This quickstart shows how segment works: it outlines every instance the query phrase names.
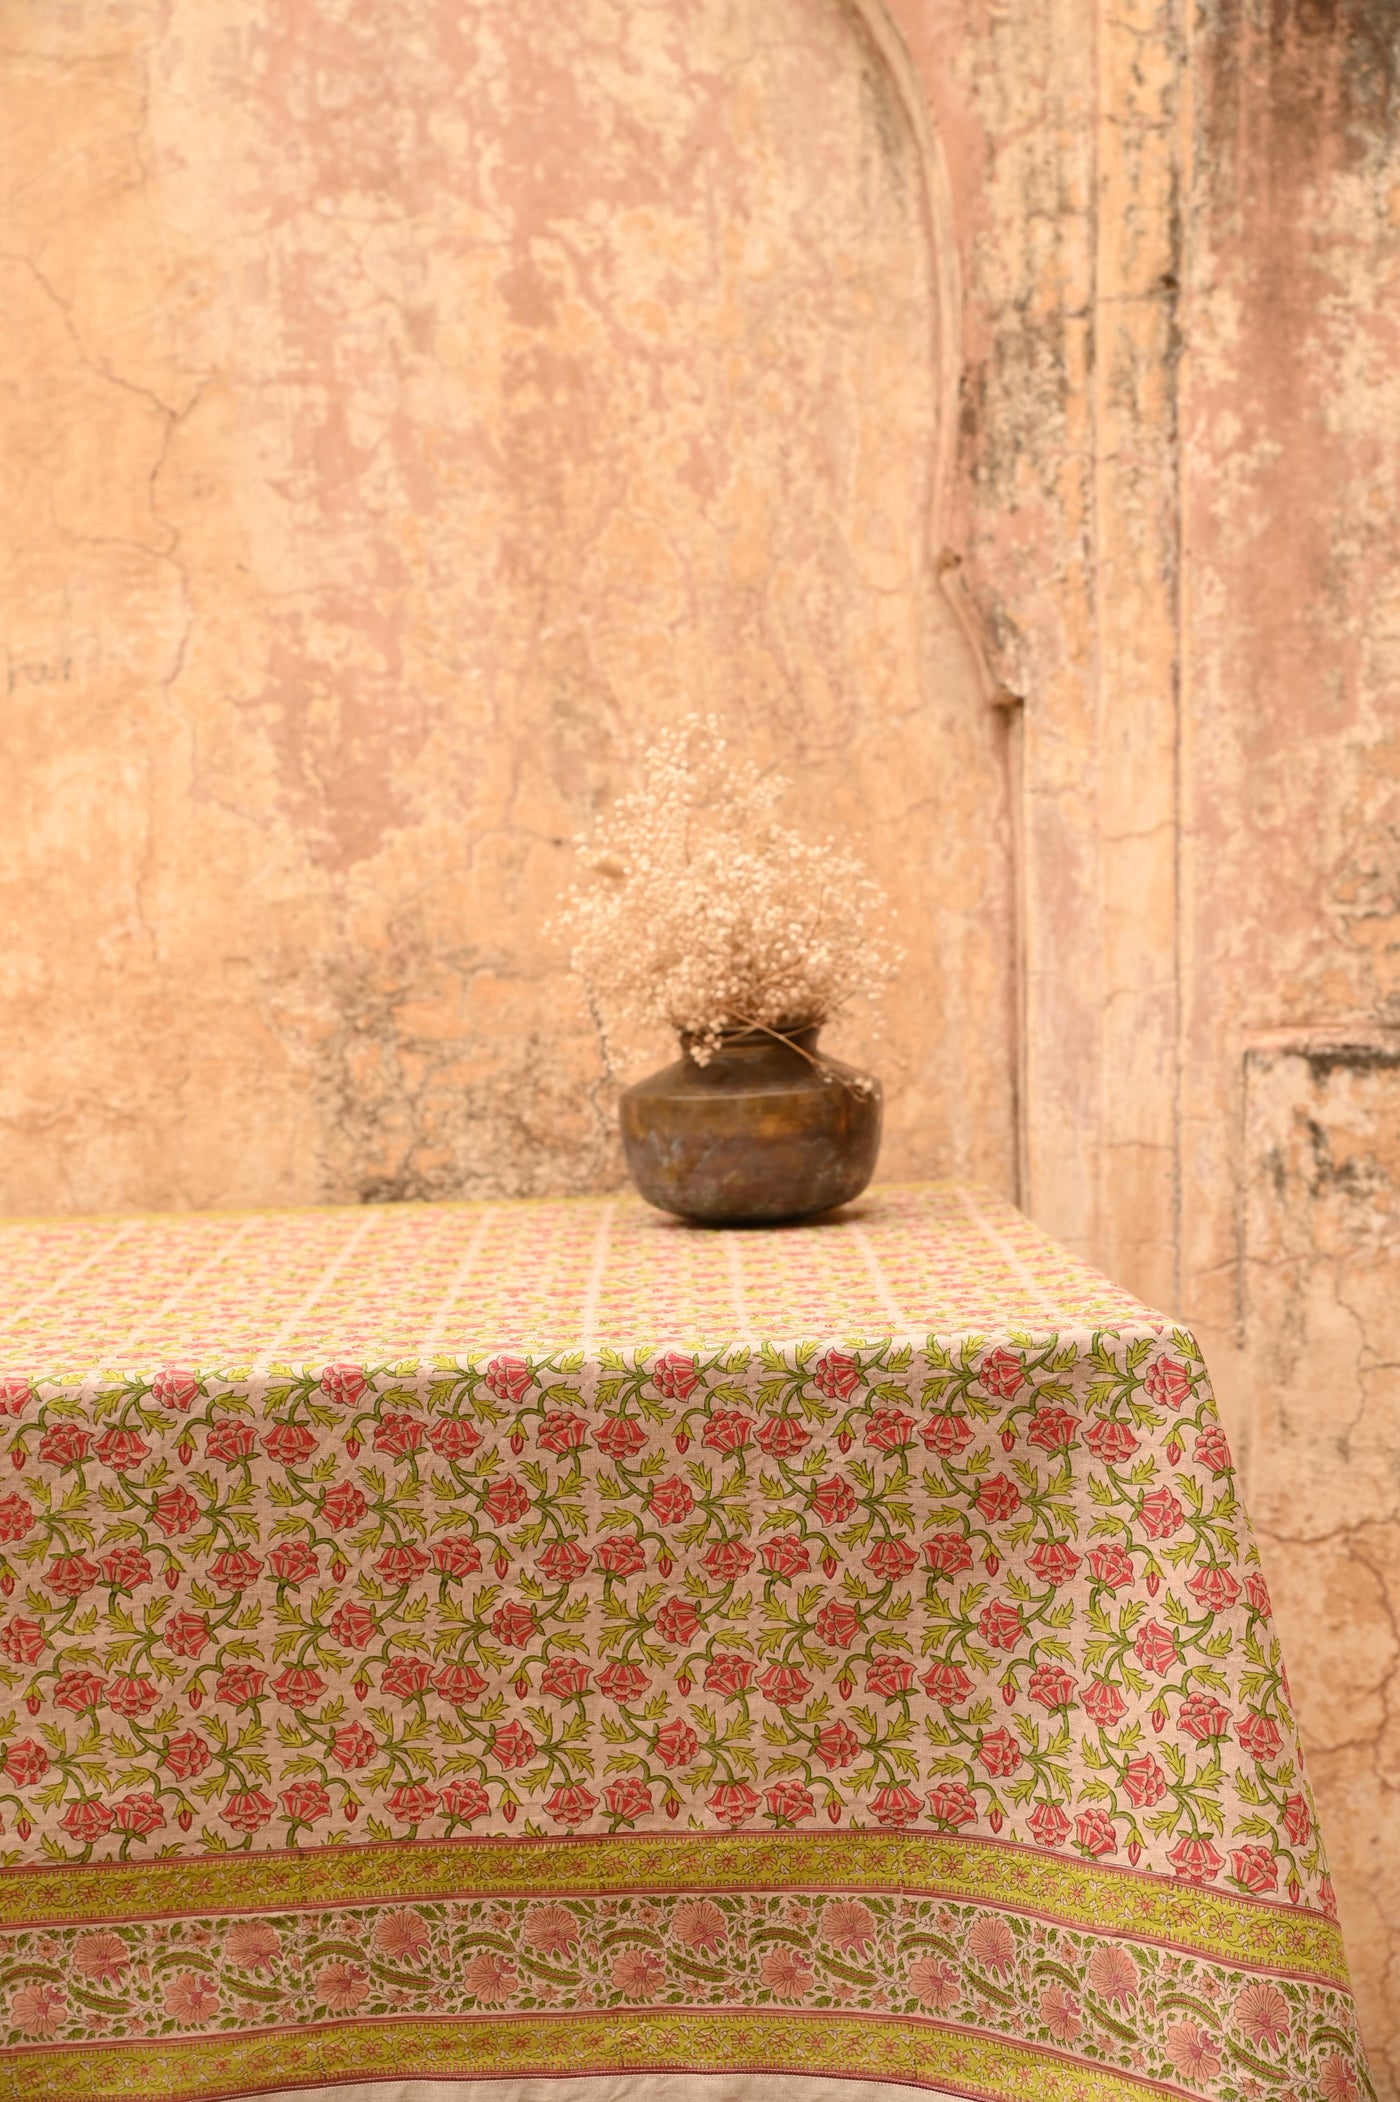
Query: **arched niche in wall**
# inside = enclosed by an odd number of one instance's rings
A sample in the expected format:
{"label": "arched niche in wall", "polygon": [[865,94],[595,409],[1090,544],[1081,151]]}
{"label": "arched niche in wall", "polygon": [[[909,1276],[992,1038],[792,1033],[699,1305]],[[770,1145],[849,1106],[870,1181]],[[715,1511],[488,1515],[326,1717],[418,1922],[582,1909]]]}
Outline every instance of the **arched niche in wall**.
{"label": "arched niche in wall", "polygon": [[[879,1042],[856,1019],[830,1041],[877,1064],[889,1086],[885,1175],[963,1172],[1011,1185],[1011,895],[998,728],[932,570],[933,521],[956,389],[955,285],[928,136],[883,12],[826,0],[315,0],[303,7],[169,0],[85,104],[84,126],[148,170],[116,251],[96,196],[78,216],[62,278],[92,357],[127,388],[108,403],[125,436],[109,455],[130,507],[150,498],[140,561],[93,571],[75,652],[120,701],[84,732],[115,785],[98,832],[140,831],[143,857],[116,855],[99,896],[76,870],[48,877],[38,910],[81,924],[72,956],[88,1030],[55,1015],[59,1089],[89,1106],[46,1140],[68,1148],[71,1201],[164,1203],[547,1192],[616,1181],[610,1085],[585,1005],[541,927],[569,870],[568,839],[619,786],[648,728],[691,707],[718,713],[741,743],[794,777],[799,822],[856,839],[897,903],[907,961]],[[103,935],[138,909],[157,936],[106,972]],[[16,1201],[46,1202],[34,1171]]]}

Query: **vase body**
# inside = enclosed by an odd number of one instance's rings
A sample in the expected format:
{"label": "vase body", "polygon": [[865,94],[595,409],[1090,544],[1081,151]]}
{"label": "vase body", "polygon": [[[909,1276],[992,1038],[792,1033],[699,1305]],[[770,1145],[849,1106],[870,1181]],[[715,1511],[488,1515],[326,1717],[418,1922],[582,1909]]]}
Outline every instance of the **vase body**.
{"label": "vase body", "polygon": [[684,1039],[682,1058],[627,1090],[620,1099],[620,1124],[628,1169],[643,1198],[659,1208],[692,1220],[715,1225],[772,1223],[809,1216],[850,1201],[867,1185],[875,1168],[881,1136],[882,1092],[878,1081],[824,1055],[814,1064],[817,1029],[793,1032],[790,1042],[757,1031],[726,1039],[703,1066],[694,1060]]}

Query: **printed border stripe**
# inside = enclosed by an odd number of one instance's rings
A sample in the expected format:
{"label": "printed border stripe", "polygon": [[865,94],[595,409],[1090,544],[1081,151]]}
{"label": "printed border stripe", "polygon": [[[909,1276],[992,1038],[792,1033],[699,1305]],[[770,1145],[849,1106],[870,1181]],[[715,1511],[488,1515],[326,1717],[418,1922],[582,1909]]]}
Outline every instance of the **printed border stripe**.
{"label": "printed border stripe", "polygon": [[485,2079],[563,2074],[724,2073],[802,2074],[865,2079],[996,2098],[1034,2095],[1037,2102],[1139,2102],[1188,2094],[1181,2088],[946,2025],[894,2017],[616,2008],[605,2014],[484,2018],[468,2021],[355,2021],[242,2037],[223,2034],[149,2042],[0,2052],[0,2073],[23,2066],[25,2102],[93,2102],[118,2094],[139,2102],[192,2102],[373,2078]]}
{"label": "printed border stripe", "polygon": [[175,1857],[145,1863],[14,1869],[0,1876],[0,1928],[238,1912],[258,1914],[406,1901],[489,1896],[641,1895],[684,1890],[914,1891],[987,1904],[1095,1931],[1163,1944],[1252,1969],[1285,1972],[1349,1986],[1339,1927],[1324,1917],[1130,1871],[1108,1869],[999,1842],[859,1831],[843,1833],[623,1835],[571,1841],[486,1838],[424,1844],[397,1842],[308,1850]]}

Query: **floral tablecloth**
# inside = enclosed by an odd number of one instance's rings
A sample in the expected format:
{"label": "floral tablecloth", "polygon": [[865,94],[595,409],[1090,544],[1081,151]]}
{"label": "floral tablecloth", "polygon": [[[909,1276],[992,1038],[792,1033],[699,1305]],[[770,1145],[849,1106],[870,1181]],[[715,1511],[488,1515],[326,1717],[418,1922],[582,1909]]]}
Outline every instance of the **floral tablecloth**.
{"label": "floral tablecloth", "polygon": [[691,1231],[627,1199],[24,1223],[0,1227],[0,2096],[226,2097],[294,2088],[412,2095],[489,2077],[517,2096],[585,2092],[596,2074],[613,2097],[744,2093],[746,2076],[779,2075],[797,2102],[855,2079],[967,2096],[1113,2102],[1158,2095],[1340,2102],[1371,2093],[1268,1596],[1197,1346],[982,1193],[944,1186],[876,1191],[838,1223],[748,1233]]}

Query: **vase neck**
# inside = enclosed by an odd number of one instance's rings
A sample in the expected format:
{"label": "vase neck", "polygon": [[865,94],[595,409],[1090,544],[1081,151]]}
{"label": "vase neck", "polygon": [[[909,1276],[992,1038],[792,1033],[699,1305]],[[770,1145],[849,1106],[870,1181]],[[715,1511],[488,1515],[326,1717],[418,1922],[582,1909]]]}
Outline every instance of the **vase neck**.
{"label": "vase neck", "polygon": [[[711,1062],[718,1058],[750,1060],[765,1053],[812,1057],[822,1025],[812,1024],[796,1028],[782,1028],[777,1025],[770,1031],[754,1028],[725,1033],[711,1055]],[[681,1032],[681,1043],[685,1057],[693,1059],[694,1048],[699,1039],[695,1033]]]}

